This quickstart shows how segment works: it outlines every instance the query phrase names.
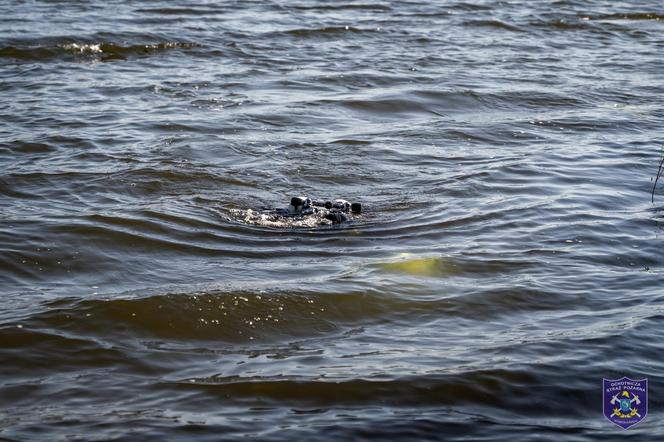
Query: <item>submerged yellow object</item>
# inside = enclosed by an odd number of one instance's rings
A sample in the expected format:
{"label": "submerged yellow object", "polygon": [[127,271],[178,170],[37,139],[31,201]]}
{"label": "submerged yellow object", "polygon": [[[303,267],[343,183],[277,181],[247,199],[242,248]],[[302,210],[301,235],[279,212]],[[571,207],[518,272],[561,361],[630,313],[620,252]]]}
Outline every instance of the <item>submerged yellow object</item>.
{"label": "submerged yellow object", "polygon": [[381,263],[380,267],[385,270],[392,271],[414,275],[423,276],[438,277],[451,275],[455,273],[454,269],[455,265],[443,258],[439,257],[421,257],[411,258],[412,254],[405,253],[400,255],[398,260],[390,262]]}

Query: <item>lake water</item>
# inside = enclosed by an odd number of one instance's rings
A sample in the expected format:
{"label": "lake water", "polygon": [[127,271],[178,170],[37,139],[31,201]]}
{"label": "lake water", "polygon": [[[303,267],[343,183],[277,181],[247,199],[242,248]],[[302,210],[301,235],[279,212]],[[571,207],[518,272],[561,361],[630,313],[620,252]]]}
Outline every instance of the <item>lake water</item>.
{"label": "lake water", "polygon": [[[394,440],[664,441],[664,269],[664,182],[650,199],[664,141],[664,10],[660,1],[618,2],[600,0],[436,2],[396,1],[17,1],[1,0],[0,13],[0,441],[54,440],[234,440],[247,437],[273,441]],[[363,203],[364,214],[349,225],[317,228],[279,228],[244,223],[237,211],[287,205],[291,196],[303,194],[320,199],[342,198]],[[650,412],[644,422],[625,432],[602,416],[602,378],[650,379]]]}

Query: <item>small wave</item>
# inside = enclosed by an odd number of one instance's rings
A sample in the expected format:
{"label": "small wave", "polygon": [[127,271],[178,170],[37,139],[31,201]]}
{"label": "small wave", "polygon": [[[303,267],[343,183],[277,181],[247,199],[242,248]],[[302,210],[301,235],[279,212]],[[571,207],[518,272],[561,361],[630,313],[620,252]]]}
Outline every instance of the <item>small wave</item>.
{"label": "small wave", "polygon": [[217,15],[223,13],[222,9],[194,8],[176,8],[172,7],[170,8],[143,8],[134,10],[136,13],[153,14],[165,15],[184,16],[194,16]]}
{"label": "small wave", "polygon": [[[130,338],[140,336],[149,339],[223,341],[227,342],[260,340],[273,341],[332,332],[342,325],[384,314],[381,304],[363,300],[363,294],[338,295],[329,300],[314,293],[214,292],[158,295],[135,299],[117,298],[105,300],[70,300],[67,306],[60,302],[50,306],[50,310],[23,321],[25,328],[57,330],[88,339],[94,336],[107,340]],[[349,302],[351,298],[365,306],[361,309]]]}
{"label": "small wave", "polygon": [[16,140],[6,144],[6,149],[14,153],[19,154],[41,154],[55,151],[56,147],[50,143],[46,143],[35,141]]}
{"label": "small wave", "polygon": [[575,18],[570,20],[562,18],[557,18],[559,19],[531,21],[528,25],[537,28],[548,28],[558,30],[587,30],[592,29],[592,26],[586,21],[579,20]]}
{"label": "small wave", "polygon": [[91,54],[102,53],[101,45],[100,43],[96,44],[82,44],[73,43],[69,44],[65,44],[60,47],[69,52],[79,53],[86,54]]}
{"label": "small wave", "polygon": [[456,3],[453,3],[447,6],[452,10],[471,11],[489,11],[494,9],[494,7],[490,5],[486,4],[480,4],[476,2],[472,3],[468,2],[460,2]]}
{"label": "small wave", "polygon": [[524,32],[521,28],[498,20],[475,20],[471,21],[468,21],[464,23],[465,26],[474,27],[484,27],[500,29],[506,30],[514,32]]}
{"label": "small wave", "polygon": [[[419,299],[391,295],[375,290],[342,292],[328,291],[312,283],[313,287],[299,286],[243,290],[216,289],[192,292],[144,295],[137,298],[118,296],[106,299],[63,299],[43,305],[47,308],[19,321],[26,330],[42,330],[58,334],[108,342],[124,342],[136,339],[176,341],[265,342],[280,342],[346,332],[358,325],[366,326],[391,320],[424,322],[444,318],[466,318],[470,320],[505,317],[509,318],[520,312],[527,314],[539,311],[552,311],[569,308],[572,301],[579,311],[588,307],[584,300],[572,299],[562,294],[524,287],[478,289],[461,296],[437,299]],[[519,263],[495,262],[464,263],[459,260],[460,272],[477,279],[487,273],[500,273],[524,265]]]}
{"label": "small wave", "polygon": [[616,20],[627,20],[631,21],[652,20],[657,21],[664,20],[664,15],[662,14],[647,12],[634,12],[630,13],[617,13],[598,15],[592,16],[594,15],[585,16],[582,18],[589,20],[605,21]]}
{"label": "small wave", "polygon": [[[5,372],[7,377],[14,375],[23,376],[27,373],[34,375],[45,375],[53,372],[55,366],[60,370],[77,370],[83,367],[95,367],[113,365],[125,366],[130,364],[135,370],[144,364],[138,361],[132,361],[119,349],[109,348],[93,339],[73,337],[65,333],[31,330],[20,324],[0,327],[0,372]],[[14,353],[20,352],[20,357],[16,357]]]}
{"label": "small wave", "polygon": [[150,55],[164,51],[178,49],[190,49],[201,46],[195,43],[183,42],[165,42],[150,44],[138,44],[125,46],[107,42],[91,43],[77,43],[64,43],[51,46],[20,47],[10,46],[0,48],[0,58],[7,58],[25,61],[50,61],[55,59],[70,60],[93,58],[103,61],[118,60]]}
{"label": "small wave", "polygon": [[278,35],[280,34],[300,38],[323,38],[336,37],[348,34],[359,34],[381,32],[376,28],[366,29],[349,26],[326,26],[328,27],[312,28],[300,28],[271,33]]}
{"label": "small wave", "polygon": [[329,3],[331,4],[313,5],[293,5],[292,9],[303,10],[328,11],[359,11],[382,12],[392,11],[392,9],[388,4],[375,4],[371,3],[363,4],[364,3],[356,4],[351,3],[335,4]]}
{"label": "small wave", "polygon": [[[216,376],[181,379],[162,383],[163,387],[196,392],[215,397],[252,398],[259,397],[270,400],[303,403],[312,403],[318,406],[328,406],[341,403],[345,404],[384,403],[401,406],[416,405],[439,405],[460,406],[466,404],[481,404],[526,415],[556,415],[562,409],[569,410],[571,406],[575,412],[583,412],[583,403],[577,400],[584,394],[577,388],[558,383],[551,383],[551,378],[559,380],[554,367],[542,367],[534,372],[531,367],[522,366],[508,369],[493,369],[475,370],[469,367],[465,372],[398,377],[394,376],[389,379],[374,378],[334,380],[300,377],[250,377]],[[548,399],[537,407],[532,407],[532,392],[534,388]],[[570,406],[570,398],[577,398],[576,404]]]}
{"label": "small wave", "polygon": [[553,108],[572,108],[581,107],[587,105],[586,101],[577,97],[554,92],[537,90],[511,90],[493,94],[486,94],[482,96],[485,102],[491,103],[497,108],[502,108],[506,107],[513,108],[544,108],[548,109]]}
{"label": "small wave", "polygon": [[105,58],[118,58],[123,59],[130,56],[134,56],[147,55],[162,51],[174,49],[190,49],[201,46],[195,43],[179,42],[163,42],[161,43],[124,46],[111,43],[104,43],[80,45],[70,45],[69,49],[67,45],[63,46],[66,50],[84,53],[88,51],[93,54],[98,53],[104,54]]}
{"label": "small wave", "polygon": [[484,104],[482,95],[470,90],[454,91],[418,89],[419,90],[405,91],[397,95],[393,94],[368,96],[355,98],[350,97],[332,100],[328,99],[321,100],[317,103],[339,105],[356,112],[382,118],[396,118],[401,119],[408,116],[428,116],[432,114],[442,116],[452,113],[463,113],[475,110]]}

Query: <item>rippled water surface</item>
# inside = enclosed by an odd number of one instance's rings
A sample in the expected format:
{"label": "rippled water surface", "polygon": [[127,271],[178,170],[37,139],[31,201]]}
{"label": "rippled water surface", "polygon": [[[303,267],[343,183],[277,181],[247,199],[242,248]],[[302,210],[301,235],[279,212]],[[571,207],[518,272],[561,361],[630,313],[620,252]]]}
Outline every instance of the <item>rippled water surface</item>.
{"label": "rippled water surface", "polygon": [[[650,196],[664,141],[664,12],[661,2],[557,1],[392,2],[372,1],[16,1],[2,0],[0,10],[0,440],[233,440],[247,436],[265,440],[618,440],[661,441],[664,392],[663,186]],[[287,205],[290,197],[302,194],[321,199],[342,198],[363,203],[364,214],[349,225],[287,228],[244,222],[243,210]],[[646,420],[626,433],[602,417],[601,380],[625,376],[650,380],[650,412]]]}

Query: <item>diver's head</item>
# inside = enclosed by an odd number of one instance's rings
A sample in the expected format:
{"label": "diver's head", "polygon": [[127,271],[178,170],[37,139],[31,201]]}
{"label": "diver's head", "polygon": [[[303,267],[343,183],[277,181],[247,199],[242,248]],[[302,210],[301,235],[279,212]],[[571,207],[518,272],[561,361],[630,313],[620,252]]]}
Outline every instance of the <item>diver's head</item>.
{"label": "diver's head", "polygon": [[308,209],[310,207],[311,201],[309,198],[302,196],[296,197],[291,198],[289,209],[290,213],[301,213],[304,209]]}
{"label": "diver's head", "polygon": [[325,219],[329,220],[330,221],[334,224],[340,224],[348,221],[348,217],[343,213],[334,211],[336,212],[330,212],[325,215]]}
{"label": "diver's head", "polygon": [[332,207],[335,209],[340,210],[346,212],[348,212],[351,206],[351,205],[348,201],[341,199],[337,199],[332,203]]}

